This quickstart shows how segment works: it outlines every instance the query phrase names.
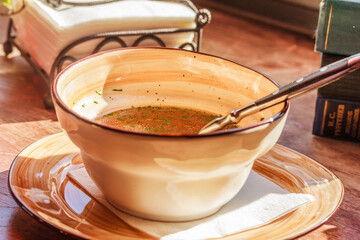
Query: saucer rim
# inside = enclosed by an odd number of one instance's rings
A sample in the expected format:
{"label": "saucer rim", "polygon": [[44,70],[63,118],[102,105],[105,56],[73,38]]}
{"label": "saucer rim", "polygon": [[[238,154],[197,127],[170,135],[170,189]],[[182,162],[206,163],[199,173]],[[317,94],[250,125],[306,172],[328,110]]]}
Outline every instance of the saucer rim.
{"label": "saucer rim", "polygon": [[[73,232],[69,232],[68,229],[64,228],[63,225],[57,225],[50,221],[44,219],[35,212],[34,212],[22,201],[20,196],[17,195],[11,184],[11,180],[13,176],[14,166],[17,163],[20,156],[23,152],[31,148],[35,145],[42,141],[45,141],[54,137],[60,137],[67,134],[63,132],[58,132],[60,133],[51,134],[37,140],[30,144],[22,150],[16,156],[11,164],[9,169],[7,182],[9,191],[12,197],[19,206],[28,214],[42,224],[49,227],[54,230],[65,236],[70,236],[76,239],[88,239],[88,234],[85,234],[69,226]],[[344,186],[341,180],[331,171],[322,164],[307,156],[297,151],[287,147],[280,144],[276,144],[273,148],[282,148],[306,159],[312,163],[319,166],[323,170],[333,177],[334,180],[338,180],[339,187],[341,188],[341,192],[336,195],[340,196],[338,201],[329,214],[316,224],[312,224],[302,231],[300,231],[289,236],[287,239],[292,239],[297,238],[303,236],[316,229],[320,227],[330,219],[337,213],[341,206],[343,202],[344,196]],[[134,230],[149,236],[149,239],[154,238],[153,237],[130,226],[128,227]],[[256,228],[264,227],[269,224],[274,221],[272,221]],[[242,231],[239,232],[225,237],[227,237],[241,233]]]}

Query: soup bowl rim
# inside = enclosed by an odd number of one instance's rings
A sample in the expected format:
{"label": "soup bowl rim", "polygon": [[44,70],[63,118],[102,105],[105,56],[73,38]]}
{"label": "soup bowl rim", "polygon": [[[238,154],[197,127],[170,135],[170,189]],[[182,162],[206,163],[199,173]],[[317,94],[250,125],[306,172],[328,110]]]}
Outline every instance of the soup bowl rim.
{"label": "soup bowl rim", "polygon": [[114,49],[103,51],[90,55],[79,60],[71,64],[66,67],[57,75],[52,84],[51,90],[53,99],[60,108],[69,114],[85,123],[97,126],[105,130],[134,135],[140,135],[146,137],[158,137],[165,138],[163,137],[174,138],[193,138],[212,137],[220,135],[236,134],[244,132],[246,130],[253,129],[263,125],[269,124],[282,118],[286,113],[289,109],[290,104],[288,100],[284,101],[284,106],[281,111],[277,113],[271,117],[250,125],[242,127],[235,128],[224,130],[220,130],[215,132],[204,134],[170,135],[172,134],[158,134],[135,131],[126,130],[122,129],[99,123],[88,118],[82,116],[73,110],[64,103],[61,98],[57,90],[57,87],[59,80],[63,74],[76,65],[82,62],[96,57],[101,55],[110,53],[115,52],[139,49],[167,50],[171,50],[196,54],[210,57],[215,58],[233,63],[242,67],[248,69],[261,75],[271,82],[277,87],[279,88],[279,84],[264,74],[258,71],[244,65],[228,59],[218,56],[206,53],[198,52],[187,50],[175,48],[163,47],[129,47],[125,48]]}

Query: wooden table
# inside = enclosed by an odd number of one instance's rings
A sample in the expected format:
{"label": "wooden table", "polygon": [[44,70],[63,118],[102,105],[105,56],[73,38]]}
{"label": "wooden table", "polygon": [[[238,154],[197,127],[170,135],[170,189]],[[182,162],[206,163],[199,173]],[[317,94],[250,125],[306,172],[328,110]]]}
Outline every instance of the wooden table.
{"label": "wooden table", "polygon": [[[41,96],[39,79],[22,57],[15,53],[9,59],[5,58],[1,49],[0,51],[0,201],[0,239],[66,239],[66,237],[33,219],[18,206],[12,198],[7,187],[8,170],[12,161],[20,151],[35,141],[45,136],[61,131],[54,111],[44,109]],[[233,60],[258,70],[264,73],[275,80],[282,86],[318,68],[320,56],[314,52],[314,40],[309,38],[246,19],[228,15],[222,12],[210,8],[213,16],[212,22],[205,28],[202,47],[202,51]],[[317,137],[312,135],[312,128],[316,91],[291,101],[291,110],[284,130],[279,140],[279,144],[289,147],[312,158],[326,166],[341,179],[345,187],[345,198],[340,210],[328,221],[319,228],[300,238],[321,240],[330,239],[360,239],[360,144]],[[4,41],[5,31],[5,19],[0,17],[0,40]]]}

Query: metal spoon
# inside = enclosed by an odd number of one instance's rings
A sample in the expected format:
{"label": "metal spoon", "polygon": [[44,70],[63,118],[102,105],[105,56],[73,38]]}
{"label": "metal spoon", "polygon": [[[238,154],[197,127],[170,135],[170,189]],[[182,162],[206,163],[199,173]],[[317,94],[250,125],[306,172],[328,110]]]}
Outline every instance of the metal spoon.
{"label": "metal spoon", "polygon": [[341,78],[345,74],[360,68],[360,53],[356,54],[325,66],[295,81],[256,101],[240,109],[232,110],[228,115],[216,119],[207,124],[200,130],[199,134],[207,134],[222,129],[226,126],[232,124],[237,124],[245,117],[290,99],[296,97],[309,91],[324,86]]}

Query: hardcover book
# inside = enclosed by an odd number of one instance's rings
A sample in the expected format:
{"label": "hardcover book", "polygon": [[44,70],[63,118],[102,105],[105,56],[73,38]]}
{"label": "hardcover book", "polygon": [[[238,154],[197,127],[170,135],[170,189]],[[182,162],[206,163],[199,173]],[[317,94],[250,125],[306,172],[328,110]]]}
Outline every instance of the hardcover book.
{"label": "hardcover book", "polygon": [[360,141],[360,123],[359,119],[360,111],[360,102],[356,102],[341,100],[325,98],[318,97],[316,105],[316,112],[314,122],[313,130],[313,134],[320,136],[336,138],[349,139],[353,140]]}
{"label": "hardcover book", "polygon": [[320,5],[318,24],[316,35],[315,51],[343,55],[351,55],[360,52],[360,0],[323,0]]}
{"label": "hardcover book", "polygon": [[[359,112],[360,104],[360,69],[347,75],[335,82],[319,89],[313,128],[313,134],[327,137],[347,139],[360,140]],[[323,0],[320,5],[318,24],[316,35],[315,50],[322,53],[321,65],[324,66],[353,54],[360,52],[360,0]]]}

